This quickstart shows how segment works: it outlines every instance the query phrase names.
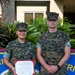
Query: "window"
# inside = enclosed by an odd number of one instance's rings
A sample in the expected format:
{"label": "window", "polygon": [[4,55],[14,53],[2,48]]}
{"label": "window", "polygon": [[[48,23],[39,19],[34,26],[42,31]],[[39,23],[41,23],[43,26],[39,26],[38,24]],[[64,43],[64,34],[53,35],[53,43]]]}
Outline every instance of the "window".
{"label": "window", "polygon": [[25,13],[25,21],[26,23],[30,22],[33,18],[33,13]]}
{"label": "window", "polygon": [[40,17],[43,17],[43,13],[40,13],[35,12],[31,13],[25,13],[25,22],[28,23],[31,21],[34,21],[32,20]]}
{"label": "window", "polygon": [[35,13],[35,18],[43,17],[43,13]]}

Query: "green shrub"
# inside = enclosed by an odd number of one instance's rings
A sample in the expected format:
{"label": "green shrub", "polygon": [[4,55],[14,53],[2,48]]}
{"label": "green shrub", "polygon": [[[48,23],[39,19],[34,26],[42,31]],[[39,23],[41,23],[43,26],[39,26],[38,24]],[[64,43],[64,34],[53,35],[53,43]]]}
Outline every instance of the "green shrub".
{"label": "green shrub", "polygon": [[9,32],[7,28],[2,22],[0,19],[0,48],[5,47],[7,45],[8,41]]}
{"label": "green shrub", "polygon": [[32,41],[35,45],[37,42],[38,38],[41,34],[42,33],[48,30],[48,27],[46,23],[46,18],[42,19],[44,18],[36,18],[38,19],[34,19],[32,22],[31,20],[29,24],[28,25],[27,31],[27,35],[26,39]]}
{"label": "green shrub", "polygon": [[[60,19],[57,26],[59,30],[63,31],[69,36],[72,34],[70,32],[72,31],[70,21],[65,17],[62,19]],[[63,22],[63,23],[62,24],[62,22]]]}
{"label": "green shrub", "polygon": [[5,25],[1,22],[0,23],[0,48],[5,48],[8,43],[13,40],[16,39],[17,35],[16,37],[15,28],[16,24],[12,23],[7,23],[9,24]]}
{"label": "green shrub", "polygon": [[[38,41],[38,37],[44,32],[48,30],[48,26],[46,22],[46,18],[36,18],[38,19],[34,19],[34,20],[29,22],[27,30],[27,34],[26,39],[31,41],[32,42],[36,45],[37,41]],[[0,47],[5,47],[7,44],[9,42],[15,39],[16,39],[17,35],[16,37],[15,28],[15,27],[18,22],[16,24],[12,23],[7,23],[9,24],[5,25],[1,22],[0,23],[0,39],[3,41],[0,41]],[[72,32],[71,27],[70,20],[69,22],[67,18],[63,18],[65,19],[60,19],[57,26],[59,30],[64,31],[66,33],[68,33],[66,34],[70,36]],[[74,42],[75,39],[71,39],[73,38],[70,39],[72,48],[75,48],[75,40]],[[63,20],[63,24],[61,26],[61,24]]]}
{"label": "green shrub", "polygon": [[9,41],[11,41],[15,39],[16,39],[17,35],[16,34],[16,27],[15,29],[16,25],[17,24],[12,23],[8,23],[7,25],[6,23],[7,30],[8,28],[9,35],[8,39],[9,37]]}

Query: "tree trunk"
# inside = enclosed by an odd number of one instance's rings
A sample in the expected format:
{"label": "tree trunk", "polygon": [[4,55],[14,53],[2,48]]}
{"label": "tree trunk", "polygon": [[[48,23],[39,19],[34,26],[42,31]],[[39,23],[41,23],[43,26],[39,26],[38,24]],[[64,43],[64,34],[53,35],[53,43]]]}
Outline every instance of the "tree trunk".
{"label": "tree trunk", "polygon": [[7,24],[6,23],[8,19],[8,15],[7,17],[8,11],[9,4],[11,0],[0,0],[2,11],[2,19],[3,23]]}

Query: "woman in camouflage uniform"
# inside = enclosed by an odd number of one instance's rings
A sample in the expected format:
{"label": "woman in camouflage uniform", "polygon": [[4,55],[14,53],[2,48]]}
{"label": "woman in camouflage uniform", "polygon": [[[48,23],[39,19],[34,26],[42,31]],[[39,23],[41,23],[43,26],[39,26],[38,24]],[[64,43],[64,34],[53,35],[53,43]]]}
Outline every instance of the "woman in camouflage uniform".
{"label": "woman in camouflage uniform", "polygon": [[41,65],[40,75],[66,75],[67,70],[66,69],[66,65],[65,64],[68,59],[69,59],[70,55],[70,44],[69,37],[63,32],[57,29],[58,17],[58,13],[54,12],[50,12],[48,15],[47,20],[47,22],[49,29],[48,31],[42,34],[39,38],[37,45],[37,58],[39,62],[40,62],[42,66]]}
{"label": "woman in camouflage uniform", "polygon": [[23,23],[19,23],[18,25],[17,23],[16,29],[16,33],[18,37],[16,40],[9,42],[7,46],[6,47],[6,51],[4,53],[4,62],[9,68],[9,75],[16,75],[15,72],[15,67],[14,69],[15,65],[14,61],[19,60],[33,60],[33,58],[35,62],[35,48],[33,44],[33,43],[30,42],[26,40],[25,39],[27,32],[26,33],[27,24]]}

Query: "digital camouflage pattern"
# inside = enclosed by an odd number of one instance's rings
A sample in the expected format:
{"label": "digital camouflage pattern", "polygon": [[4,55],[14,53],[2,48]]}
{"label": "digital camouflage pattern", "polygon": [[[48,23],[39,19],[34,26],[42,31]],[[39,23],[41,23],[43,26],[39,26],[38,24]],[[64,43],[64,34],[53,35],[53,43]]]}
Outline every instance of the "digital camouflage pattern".
{"label": "digital camouflage pattern", "polygon": [[[6,47],[6,52],[10,54],[11,55],[10,58],[10,62],[14,67],[15,65],[14,61],[19,60],[31,60],[35,58],[35,48],[33,44],[33,43],[30,42],[26,40],[25,41],[24,43],[19,43],[17,39],[15,40],[10,42]],[[14,75],[12,71],[10,69],[9,74],[10,75]]]}
{"label": "digital camouflage pattern", "polygon": [[[42,34],[39,39],[39,44],[41,45],[42,51],[42,56],[47,64],[55,64],[53,65],[57,64],[58,64],[58,63],[62,58],[64,55],[64,50],[65,44],[69,41],[69,37],[63,32],[58,30],[57,32],[53,33],[51,33],[48,31]],[[65,75],[66,73],[66,68],[65,64],[64,64],[61,69],[56,72],[57,73],[52,74],[48,73],[43,67],[42,65],[41,68],[40,75]]]}

